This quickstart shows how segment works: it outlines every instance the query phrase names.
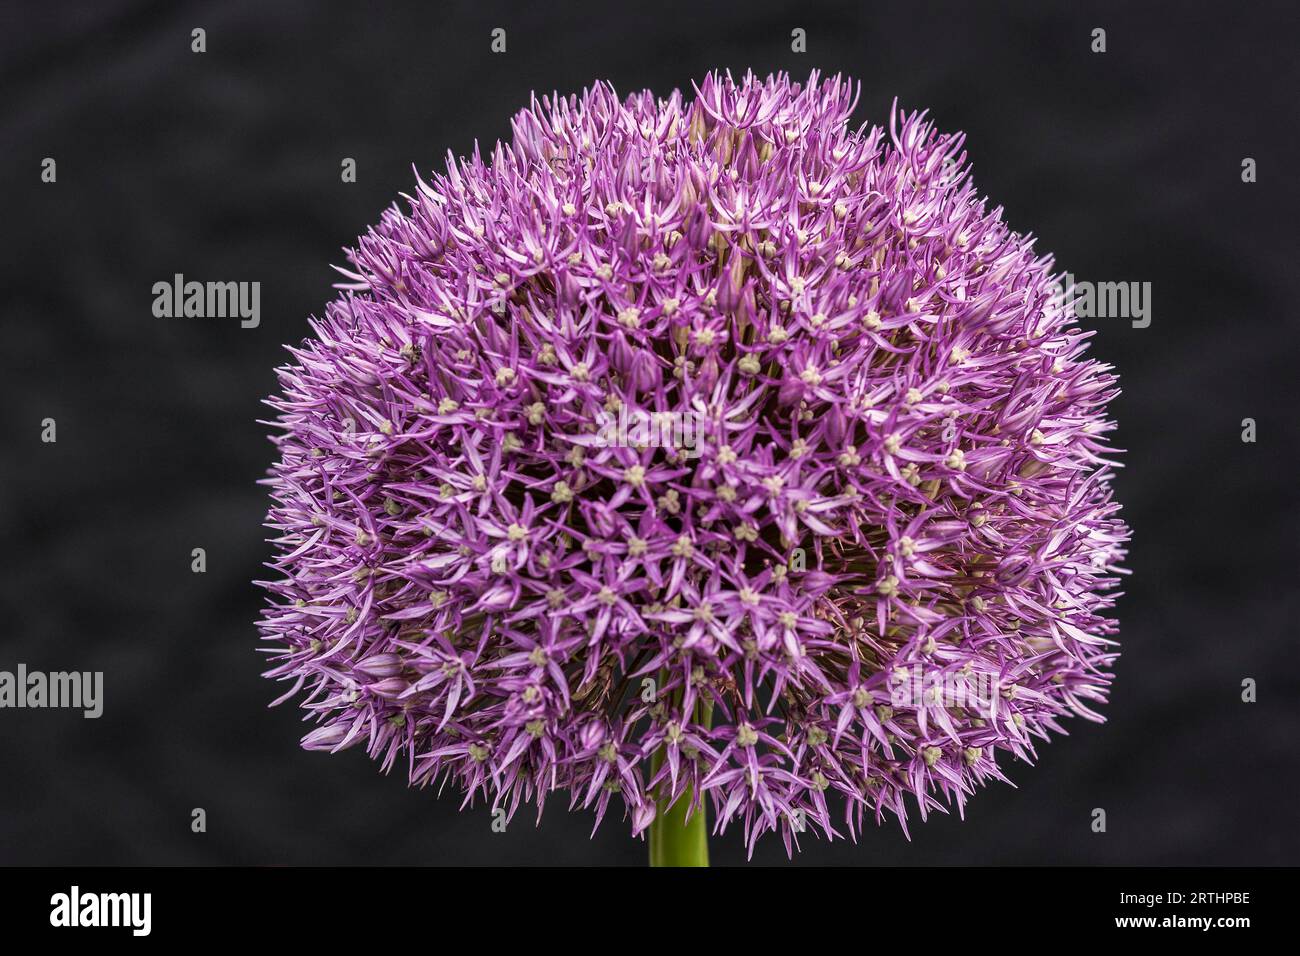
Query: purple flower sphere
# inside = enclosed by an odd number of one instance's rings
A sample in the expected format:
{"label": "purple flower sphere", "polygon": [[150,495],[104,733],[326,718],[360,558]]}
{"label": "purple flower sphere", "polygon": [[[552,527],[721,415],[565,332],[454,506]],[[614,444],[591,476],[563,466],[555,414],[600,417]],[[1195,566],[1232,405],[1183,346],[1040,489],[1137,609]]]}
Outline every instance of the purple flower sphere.
{"label": "purple flower sphere", "polygon": [[844,79],[708,75],[690,99],[593,87],[576,97],[534,99],[489,157],[454,160],[358,241],[341,293],[280,373],[271,527],[278,535],[270,604],[259,626],[275,667],[316,724],[302,746],[335,752],[361,743],[386,771],[400,761],[412,784],[451,785],[508,813],[559,790],[601,819],[613,802],[637,835],[675,798],[710,804],[717,832],[736,822],[749,846],[766,831],[856,837],[866,820],[957,807],[1010,756],[1025,759],[1072,713],[1098,721],[1117,653],[1107,617],[1128,533],[1112,500],[1106,405],[1118,388],[1071,319],[1051,264],[975,193],[959,136],[938,134],[921,114],[891,116],[889,129],[849,127],[856,94]]}

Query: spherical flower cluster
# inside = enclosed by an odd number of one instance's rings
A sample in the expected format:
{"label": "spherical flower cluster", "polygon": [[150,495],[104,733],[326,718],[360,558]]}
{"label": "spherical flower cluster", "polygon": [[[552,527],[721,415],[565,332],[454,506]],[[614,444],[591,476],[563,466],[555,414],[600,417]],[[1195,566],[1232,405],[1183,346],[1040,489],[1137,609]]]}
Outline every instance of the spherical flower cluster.
{"label": "spherical flower cluster", "polygon": [[638,834],[675,798],[709,806],[715,831],[738,825],[748,845],[767,831],[855,837],[867,821],[963,805],[978,784],[1003,778],[998,754],[1027,760],[1069,714],[1097,720],[1116,655],[1108,609],[1128,533],[1111,498],[1106,406],[1118,389],[1063,306],[1051,265],[975,194],[959,136],[939,135],[922,115],[892,114],[888,130],[848,126],[856,96],[849,82],[813,74],[807,82],[710,74],[689,98],[638,93],[621,100],[609,86],[537,101],[514,118],[512,142],[449,164],[357,242],[341,293],[280,373],[271,526],[277,535],[269,604],[260,626],[273,666],[316,723],[302,745],[335,752],[361,743],[386,771],[400,761],[413,785],[451,786],[509,812],[559,790],[601,819],[613,803]]}

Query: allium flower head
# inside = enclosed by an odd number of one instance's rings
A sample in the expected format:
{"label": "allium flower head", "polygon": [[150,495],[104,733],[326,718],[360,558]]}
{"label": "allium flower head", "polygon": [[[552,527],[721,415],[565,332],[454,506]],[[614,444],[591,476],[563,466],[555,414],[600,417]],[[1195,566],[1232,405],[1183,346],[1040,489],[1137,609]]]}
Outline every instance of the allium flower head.
{"label": "allium flower head", "polygon": [[315,725],[302,745],[335,752],[359,744],[387,770],[399,762],[413,785],[446,784],[509,812],[561,790],[600,820],[613,805],[640,834],[666,798],[709,802],[716,830],[738,824],[748,845],[766,831],[855,837],[866,821],[957,807],[1011,757],[1025,759],[1072,713],[1098,721],[1116,654],[1107,609],[1127,534],[1111,498],[1105,406],[1118,389],[1062,306],[1052,265],[975,193],[959,136],[938,134],[921,114],[891,114],[889,129],[849,127],[856,96],[848,82],[708,75],[690,98],[641,92],[624,99],[602,83],[575,97],[536,99],[514,118],[512,142],[446,165],[357,242],[341,293],[282,370],[270,525],[278,534],[270,605],[260,626],[278,679],[291,681]]}

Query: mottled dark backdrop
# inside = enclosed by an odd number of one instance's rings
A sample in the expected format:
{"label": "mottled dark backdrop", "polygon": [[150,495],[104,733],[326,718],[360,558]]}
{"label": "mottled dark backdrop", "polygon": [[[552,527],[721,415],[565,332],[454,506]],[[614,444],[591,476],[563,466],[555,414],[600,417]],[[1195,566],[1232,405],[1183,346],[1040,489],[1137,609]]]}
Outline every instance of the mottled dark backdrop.
{"label": "mottled dark backdrop", "polygon": [[[254,651],[265,498],[256,483],[273,455],[258,419],[284,352],[329,298],[341,249],[442,156],[499,138],[531,90],[572,92],[598,78],[664,92],[714,67],[846,71],[864,82],[859,117],[884,122],[892,99],[931,109],[942,128],[966,130],[978,184],[1079,278],[1152,282],[1152,325],[1096,319],[1095,353],[1118,366],[1126,392],[1114,407],[1127,464],[1117,489],[1135,531],[1117,682],[1105,726],[1076,723],[1030,767],[975,797],[966,820],[934,818],[906,841],[894,827],[869,832],[860,845],[810,842],[798,863],[1297,863],[1297,718],[1296,479],[1296,32],[1290,4],[1157,5],[1046,12],[1039,5],[770,2],[613,5],[491,4],[127,3],[10,4],[0,25],[0,294],[3,302],[0,668],[104,670],[106,713],[97,722],[66,711],[0,711],[0,863],[640,863],[645,850],[613,819],[590,841],[591,816],[552,805],[540,830],[522,813],[503,836],[490,832],[489,816],[381,776],[358,750],[333,757],[296,748],[303,727],[294,708],[265,709],[275,693]],[[200,280],[261,281],[263,323],[153,317],[151,285],[178,272]],[[737,837],[715,841],[718,861],[744,859]],[[1242,678],[1259,680],[1259,703],[1239,701]],[[508,53],[489,52],[490,29],[508,30]],[[191,548],[207,548],[208,573],[190,573]],[[1109,833],[1090,832],[1091,808],[1108,810]],[[791,28],[808,30],[808,54],[790,52]],[[340,183],[341,158],[357,159],[358,183]],[[207,809],[208,833],[190,833],[191,808]],[[1090,53],[1090,30],[1106,28],[1108,53]],[[42,158],[57,159],[57,184],[40,183]],[[1240,441],[1242,418],[1258,419],[1258,443]],[[190,52],[191,28],[207,29],[207,53]],[[1258,183],[1241,182],[1242,158],[1258,160]],[[40,442],[43,418],[57,419],[57,444]],[[756,858],[784,861],[774,840]]]}

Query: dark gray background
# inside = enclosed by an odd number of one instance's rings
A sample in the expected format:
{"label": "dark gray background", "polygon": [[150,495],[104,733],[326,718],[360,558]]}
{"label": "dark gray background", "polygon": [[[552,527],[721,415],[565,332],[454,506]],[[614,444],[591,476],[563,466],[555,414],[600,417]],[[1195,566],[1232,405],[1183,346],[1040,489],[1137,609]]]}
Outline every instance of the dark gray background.
{"label": "dark gray background", "polygon": [[[573,92],[602,77],[621,89],[686,87],[711,67],[845,71],[864,82],[858,118],[884,123],[893,96],[966,133],[978,185],[1078,278],[1153,282],[1153,325],[1096,319],[1095,353],[1118,366],[1125,392],[1114,407],[1127,466],[1117,485],[1134,533],[1129,591],[1120,603],[1123,653],[1106,726],[1082,724],[1044,749],[1039,766],[1009,769],[1018,787],[994,786],[974,798],[966,820],[934,818],[906,841],[894,825],[868,832],[860,844],[808,842],[797,863],[1297,864],[1297,825],[1296,374],[1296,16],[1290,4],[1116,5],[1045,12],[1042,4],[778,3],[515,4],[165,3],[95,2],[6,6],[0,26],[0,181],[3,197],[0,549],[0,668],[104,670],[106,712],[97,722],[68,711],[0,711],[0,863],[640,863],[646,850],[613,818],[589,841],[592,818],[553,800],[540,830],[524,812],[499,836],[483,808],[459,814],[454,796],[407,790],[399,772],[385,779],[359,750],[333,757],[298,750],[299,711],[265,706],[280,690],[260,677],[256,635],[266,499],[256,482],[273,456],[257,420],[285,352],[332,295],[330,263],[422,171],[503,135],[531,90]],[[178,272],[195,279],[262,282],[262,327],[244,331],[234,319],[155,319],[150,286]],[[744,859],[737,836],[713,841],[719,862]],[[42,157],[58,159],[58,184],[38,182]],[[790,29],[808,29],[808,54],[790,53]],[[1109,53],[1089,52],[1092,27],[1107,28]],[[207,548],[208,573],[190,573],[190,548]],[[507,28],[508,53],[489,53],[489,31]],[[1240,182],[1242,157],[1258,159],[1259,183]],[[1259,680],[1260,702],[1239,701],[1242,678]],[[207,809],[208,833],[190,833],[190,808]],[[1258,444],[1239,441],[1244,416],[1259,420]],[[357,158],[359,182],[340,183],[342,157]],[[58,444],[41,444],[39,422],[57,418]],[[1109,833],[1090,832],[1091,808],[1107,809]],[[190,53],[192,27],[207,29],[208,53]],[[755,859],[785,861],[778,841],[766,841]]]}

